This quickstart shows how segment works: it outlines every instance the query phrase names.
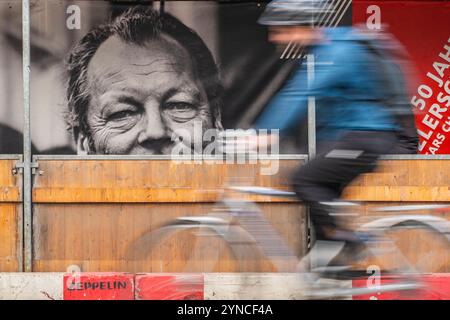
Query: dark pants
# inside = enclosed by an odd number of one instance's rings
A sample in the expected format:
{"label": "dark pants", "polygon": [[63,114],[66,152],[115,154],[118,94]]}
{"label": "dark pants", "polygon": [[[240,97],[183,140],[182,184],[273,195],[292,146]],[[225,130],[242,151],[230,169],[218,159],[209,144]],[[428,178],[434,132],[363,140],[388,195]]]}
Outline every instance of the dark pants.
{"label": "dark pants", "polygon": [[317,157],[300,168],[295,174],[293,180],[293,186],[297,196],[309,206],[311,220],[316,232],[316,236],[318,240],[328,239],[324,231],[327,228],[335,228],[339,227],[339,222],[335,217],[330,215],[329,208],[319,202],[330,202],[340,198],[343,189],[361,174],[373,171],[380,155],[390,153],[396,142],[396,135],[392,132],[368,131],[351,131],[338,141],[331,144],[320,144]]}

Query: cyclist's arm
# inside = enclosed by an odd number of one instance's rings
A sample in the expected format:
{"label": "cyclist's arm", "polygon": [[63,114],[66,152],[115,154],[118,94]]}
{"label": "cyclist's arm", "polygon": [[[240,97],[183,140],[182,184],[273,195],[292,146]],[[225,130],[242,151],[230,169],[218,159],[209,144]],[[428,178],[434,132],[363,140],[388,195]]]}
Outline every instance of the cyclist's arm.
{"label": "cyclist's arm", "polygon": [[267,129],[271,130],[276,129],[280,130],[280,134],[290,134],[297,126],[300,120],[307,115],[307,100],[305,96],[306,91],[304,89],[306,85],[305,81],[303,81],[304,75],[299,66],[292,78],[288,80],[281,90],[273,97],[263,112],[255,122],[253,127],[256,129]]}
{"label": "cyclist's arm", "polygon": [[320,61],[315,65],[314,80],[310,88],[308,89],[306,67],[299,68],[294,75],[270,102],[266,109],[256,121],[254,127],[256,129],[279,129],[281,134],[285,135],[290,134],[297,128],[301,120],[307,116],[308,104],[308,97],[315,97],[317,102],[317,100],[342,94],[339,88],[342,84],[348,84],[356,72],[355,63],[351,63],[352,55],[345,52],[344,47],[338,47],[338,52],[333,52],[328,59],[324,58],[325,61]]}

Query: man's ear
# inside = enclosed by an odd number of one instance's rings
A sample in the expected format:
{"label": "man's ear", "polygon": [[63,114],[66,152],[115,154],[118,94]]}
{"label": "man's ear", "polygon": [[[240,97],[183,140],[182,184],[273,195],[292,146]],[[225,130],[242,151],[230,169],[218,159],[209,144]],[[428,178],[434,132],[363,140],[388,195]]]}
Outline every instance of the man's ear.
{"label": "man's ear", "polygon": [[80,132],[79,132],[77,136],[78,136],[76,141],[77,147],[77,154],[80,155],[86,155],[90,154],[90,151],[89,140],[85,134]]}

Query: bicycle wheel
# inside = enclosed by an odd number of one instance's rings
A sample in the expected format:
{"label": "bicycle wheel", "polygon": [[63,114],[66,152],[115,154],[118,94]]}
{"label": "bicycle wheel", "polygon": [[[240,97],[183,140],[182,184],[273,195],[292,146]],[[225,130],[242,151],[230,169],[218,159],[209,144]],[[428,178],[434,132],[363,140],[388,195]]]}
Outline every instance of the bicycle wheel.
{"label": "bicycle wheel", "polygon": [[[449,222],[443,219],[431,219],[427,221],[427,217],[418,216],[417,218],[406,219],[400,222],[401,217],[396,219],[400,220],[384,227],[379,236],[380,241],[375,242],[373,253],[365,259],[365,265],[379,266],[381,270],[403,273],[444,273],[450,271],[450,243]],[[380,219],[380,226],[383,220],[388,222],[389,218],[385,219]]]}
{"label": "bicycle wheel", "polygon": [[[270,271],[270,267],[264,261],[261,253],[255,245],[254,241],[243,228],[237,225],[222,223],[215,223],[211,220],[207,223],[198,223],[197,219],[205,219],[205,217],[191,217],[184,219],[176,219],[138,237],[130,246],[127,251],[129,257],[143,261],[143,269],[139,272],[180,272],[184,273],[195,272],[247,272]],[[216,219],[211,216],[206,219]]]}

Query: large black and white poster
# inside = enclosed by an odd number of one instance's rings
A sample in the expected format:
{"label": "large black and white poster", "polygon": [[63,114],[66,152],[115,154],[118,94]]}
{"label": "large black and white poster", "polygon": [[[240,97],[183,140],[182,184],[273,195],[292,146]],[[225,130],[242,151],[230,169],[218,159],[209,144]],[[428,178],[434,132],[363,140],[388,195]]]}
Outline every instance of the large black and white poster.
{"label": "large black and white poster", "polygon": [[[205,131],[219,129],[249,128],[292,71],[297,59],[280,57],[280,50],[267,40],[267,27],[256,23],[268,1],[97,1],[31,0],[31,121],[33,152],[37,154],[71,154],[75,155],[106,154],[170,154],[177,143],[199,139],[201,145],[205,145]],[[23,114],[21,37],[21,1],[0,1],[0,13],[2,26],[0,36],[0,153],[21,153],[21,147]],[[306,144],[306,134],[281,142],[280,153],[299,153]],[[337,23],[350,23],[349,10],[333,21]],[[173,139],[173,132],[177,132],[179,139]]]}

